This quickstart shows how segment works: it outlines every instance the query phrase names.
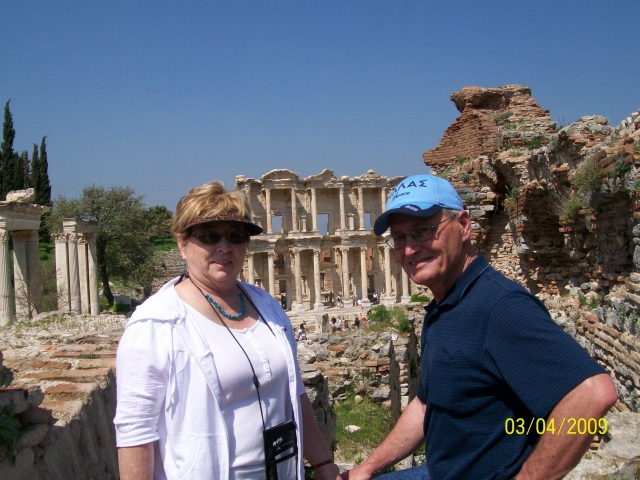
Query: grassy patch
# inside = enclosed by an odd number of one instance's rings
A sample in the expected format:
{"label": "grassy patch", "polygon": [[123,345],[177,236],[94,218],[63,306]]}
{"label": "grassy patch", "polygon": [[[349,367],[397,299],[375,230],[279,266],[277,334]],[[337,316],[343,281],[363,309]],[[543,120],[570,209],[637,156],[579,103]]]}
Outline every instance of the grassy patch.
{"label": "grassy patch", "polygon": [[430,298],[426,295],[414,294],[411,297],[411,302],[415,302],[426,303],[430,302]]}
{"label": "grassy patch", "polygon": [[[339,455],[344,461],[358,463],[362,462],[374,448],[381,443],[392,428],[392,420],[391,413],[380,405],[373,403],[365,396],[360,404],[355,402],[354,395],[350,395],[347,399],[336,407],[337,421],[336,443]],[[344,429],[349,425],[355,425],[362,428],[351,434]]]}
{"label": "grassy patch", "polygon": [[175,239],[173,237],[171,238],[156,237],[152,241],[154,245],[154,250],[163,252],[172,250],[177,248],[177,244]]}

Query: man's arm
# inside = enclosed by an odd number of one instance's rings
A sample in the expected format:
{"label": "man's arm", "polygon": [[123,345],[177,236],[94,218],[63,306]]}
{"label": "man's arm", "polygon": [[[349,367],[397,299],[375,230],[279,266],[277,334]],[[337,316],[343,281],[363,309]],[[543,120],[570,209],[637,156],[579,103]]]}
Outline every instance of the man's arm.
{"label": "man's arm", "polygon": [[402,414],[393,430],[362,464],[343,475],[346,480],[367,480],[380,473],[415,451],[424,441],[423,424],[427,406],[416,397],[409,404]]}
{"label": "man's arm", "polygon": [[118,453],[119,468],[121,480],[150,480],[153,478],[154,466],[154,457],[153,442],[138,446],[119,448]]}
{"label": "man's arm", "polygon": [[516,479],[523,480],[543,479],[548,480],[561,479],[576,466],[588,448],[594,436],[588,433],[571,435],[567,434],[568,427],[566,419],[571,418],[588,420],[592,418],[598,419],[604,416],[615,402],[617,398],[617,392],[610,377],[606,374],[599,374],[585,380],[564,396],[552,411],[547,422],[552,418],[557,429],[565,418],[563,433],[558,435],[549,431],[542,435],[536,447],[524,464]]}

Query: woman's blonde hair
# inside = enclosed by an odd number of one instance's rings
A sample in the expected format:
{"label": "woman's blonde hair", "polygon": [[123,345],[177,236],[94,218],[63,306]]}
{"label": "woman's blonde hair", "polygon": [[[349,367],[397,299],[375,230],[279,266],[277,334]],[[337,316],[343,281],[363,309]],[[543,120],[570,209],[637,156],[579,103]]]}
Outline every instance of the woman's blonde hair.
{"label": "woman's blonde hair", "polygon": [[174,236],[186,240],[190,237],[189,227],[199,223],[215,220],[215,217],[222,217],[226,216],[239,217],[253,226],[253,217],[249,197],[242,190],[227,190],[222,182],[218,180],[213,180],[201,186],[191,189],[178,203],[171,224],[171,231]]}

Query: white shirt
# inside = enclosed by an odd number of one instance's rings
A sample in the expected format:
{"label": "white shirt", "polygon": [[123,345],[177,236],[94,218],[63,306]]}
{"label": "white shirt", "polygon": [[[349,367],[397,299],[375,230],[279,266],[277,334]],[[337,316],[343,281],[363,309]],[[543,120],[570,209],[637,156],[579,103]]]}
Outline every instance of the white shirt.
{"label": "white shirt", "polygon": [[[215,366],[218,376],[223,402],[221,406],[229,437],[229,450],[230,480],[253,480],[265,477],[263,438],[263,427],[256,389],[254,385],[251,367],[242,350],[225,327],[217,324],[208,319],[187,304],[187,316],[199,325],[206,341],[215,357]],[[258,378],[260,395],[266,428],[272,427],[291,419],[291,402],[287,400],[289,396],[286,359],[275,337],[262,319],[251,327],[244,329],[232,329],[233,334],[249,357]],[[231,329],[234,321],[225,320]]]}

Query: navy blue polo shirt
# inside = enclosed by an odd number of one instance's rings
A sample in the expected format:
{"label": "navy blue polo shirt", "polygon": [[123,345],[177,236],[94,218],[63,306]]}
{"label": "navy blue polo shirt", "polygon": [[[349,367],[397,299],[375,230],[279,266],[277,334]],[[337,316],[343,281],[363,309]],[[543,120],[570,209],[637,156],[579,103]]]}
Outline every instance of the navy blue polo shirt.
{"label": "navy blue polo shirt", "polygon": [[527,434],[505,433],[506,419],[521,419],[528,428],[532,419],[545,418],[566,394],[585,379],[605,371],[576,341],[553,322],[543,304],[520,285],[508,279],[487,264],[480,254],[462,274],[439,304],[433,301],[427,306],[422,337],[421,368],[418,397],[427,407],[424,422],[426,461],[432,479],[511,479],[516,475],[539,438],[534,427]]}

